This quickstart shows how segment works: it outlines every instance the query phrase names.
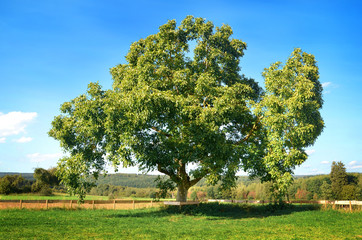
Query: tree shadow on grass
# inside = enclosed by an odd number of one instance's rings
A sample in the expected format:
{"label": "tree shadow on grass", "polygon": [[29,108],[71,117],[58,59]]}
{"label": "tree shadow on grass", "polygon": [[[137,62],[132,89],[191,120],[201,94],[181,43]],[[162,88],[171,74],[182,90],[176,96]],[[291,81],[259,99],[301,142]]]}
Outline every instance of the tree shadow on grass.
{"label": "tree shadow on grass", "polygon": [[293,205],[289,204],[279,205],[262,205],[240,204],[230,204],[208,203],[201,203],[198,205],[172,206],[166,206],[162,207],[158,210],[149,211],[145,210],[128,211],[123,214],[118,213],[111,216],[120,218],[131,217],[163,217],[178,214],[190,216],[204,216],[210,220],[231,219],[256,218],[263,218],[271,216],[275,216],[288,215],[297,212],[320,210],[320,205]]}

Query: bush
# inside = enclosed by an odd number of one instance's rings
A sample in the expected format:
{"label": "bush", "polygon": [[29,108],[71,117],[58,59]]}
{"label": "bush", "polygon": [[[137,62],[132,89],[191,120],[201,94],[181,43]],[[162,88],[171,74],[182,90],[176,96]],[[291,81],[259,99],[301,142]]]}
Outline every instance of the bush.
{"label": "bush", "polygon": [[19,175],[5,175],[4,177],[0,178],[0,194],[7,194],[5,195],[12,193],[21,193],[26,192],[29,190],[30,186],[30,181],[26,180],[22,177]]}
{"label": "bush", "polygon": [[50,185],[46,185],[42,186],[39,192],[40,195],[44,196],[48,196],[52,195],[52,189],[48,186]]}
{"label": "bush", "polygon": [[195,191],[193,191],[190,196],[190,198],[194,201],[198,199],[197,196],[197,192]]}
{"label": "bush", "polygon": [[0,179],[0,194],[4,194],[6,195],[11,193],[12,192],[12,188],[11,183],[6,177],[4,177]]}
{"label": "bush", "polygon": [[356,186],[354,185],[344,185],[342,189],[341,196],[343,200],[355,200],[357,199],[357,195]]}

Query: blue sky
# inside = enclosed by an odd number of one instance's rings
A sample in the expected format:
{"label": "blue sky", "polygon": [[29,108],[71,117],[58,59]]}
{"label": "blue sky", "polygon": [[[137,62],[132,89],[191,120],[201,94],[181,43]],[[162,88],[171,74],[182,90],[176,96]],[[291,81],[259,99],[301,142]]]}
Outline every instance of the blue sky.
{"label": "blue sky", "polygon": [[[85,92],[88,83],[98,81],[105,88],[110,88],[113,83],[108,69],[123,62],[131,43],[158,31],[158,27],[171,19],[176,19],[178,23],[188,15],[205,18],[211,21],[217,26],[228,23],[233,29],[235,38],[241,39],[249,45],[241,62],[242,73],[263,83],[261,71],[275,61],[286,61],[295,46],[315,55],[320,69],[320,80],[324,86],[324,98],[325,102],[322,112],[326,127],[314,146],[308,149],[309,159],[295,170],[295,174],[315,174],[330,173],[331,161],[342,161],[350,172],[362,172],[362,85],[362,78],[360,72],[362,68],[362,3],[358,1],[307,1],[123,1],[94,1],[90,0],[34,1],[0,0],[0,171],[23,172],[32,172],[37,167],[49,168],[56,165],[57,159],[63,155],[58,142],[47,136],[53,117],[59,114],[59,108],[62,103],[70,100]],[[121,170],[121,172],[138,172],[135,168]]]}

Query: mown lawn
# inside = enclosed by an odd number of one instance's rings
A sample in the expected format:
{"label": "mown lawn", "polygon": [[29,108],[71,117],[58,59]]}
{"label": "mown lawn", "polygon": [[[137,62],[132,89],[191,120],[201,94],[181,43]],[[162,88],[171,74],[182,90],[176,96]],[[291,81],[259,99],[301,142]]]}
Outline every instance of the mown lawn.
{"label": "mown lawn", "polygon": [[280,210],[276,210],[268,206],[258,206],[215,204],[208,204],[186,207],[180,212],[179,207],[130,210],[64,210],[60,209],[44,210],[0,210],[0,239],[362,239],[362,212],[351,213],[331,210],[316,210],[310,206],[295,206]]}

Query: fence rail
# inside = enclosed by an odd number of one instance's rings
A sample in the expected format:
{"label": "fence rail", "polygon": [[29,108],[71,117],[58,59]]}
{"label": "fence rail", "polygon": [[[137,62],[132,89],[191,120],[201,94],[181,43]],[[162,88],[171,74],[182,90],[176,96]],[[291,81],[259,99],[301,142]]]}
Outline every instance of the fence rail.
{"label": "fence rail", "polygon": [[[184,205],[197,204],[200,202],[189,202],[183,203],[172,201],[165,202],[141,200],[126,200],[122,199],[106,200],[85,200],[82,204],[78,204],[77,200],[55,200],[0,200],[0,209],[11,208],[56,208],[88,208],[95,209],[99,208],[112,209],[129,209],[144,208],[163,205],[177,205],[179,206]],[[320,204],[326,206],[332,206],[333,210],[337,206],[344,207],[348,207],[352,212],[353,206],[362,206],[362,201],[351,200],[335,201],[328,201],[324,200],[316,201],[308,201],[302,200],[300,201],[289,201],[286,203],[301,204]],[[210,199],[206,202],[233,203],[240,203],[263,204],[267,204],[271,201],[255,200],[230,200],[214,199]]]}
{"label": "fence rail", "polygon": [[[291,201],[286,201],[286,203],[301,204],[317,204],[344,205],[350,205],[348,204],[357,205],[362,205],[362,201],[350,200],[338,200],[334,201],[322,200],[317,201],[303,200],[293,200]],[[243,203],[262,204],[266,204],[271,203],[270,201],[258,200],[232,200],[214,199],[209,199],[206,201],[211,202],[219,202],[238,203]]]}
{"label": "fence rail", "polygon": [[[317,201],[299,200],[295,200],[291,201],[286,201],[286,203],[299,204],[318,204],[326,206],[324,207],[330,206],[334,209],[338,208],[336,206],[339,208],[343,208],[347,207],[351,212],[353,211],[353,207],[358,209],[362,209],[362,201],[350,200],[338,200],[334,201],[322,200]],[[225,200],[213,199],[209,199],[208,202],[220,202],[239,203],[243,203],[262,204],[266,204],[270,203],[270,201],[258,200]]]}
{"label": "fence rail", "polygon": [[62,208],[70,208],[68,209],[77,208],[90,208],[95,209],[99,208],[112,209],[127,209],[144,208],[162,205],[164,203],[162,202],[150,200],[149,201],[143,200],[126,200],[116,199],[114,200],[85,200],[82,204],[78,204],[78,200],[0,200],[0,209],[9,208],[57,208],[55,207]]}

